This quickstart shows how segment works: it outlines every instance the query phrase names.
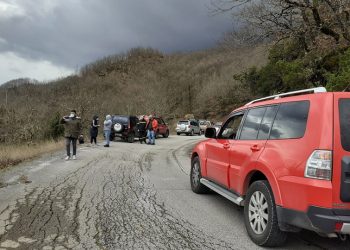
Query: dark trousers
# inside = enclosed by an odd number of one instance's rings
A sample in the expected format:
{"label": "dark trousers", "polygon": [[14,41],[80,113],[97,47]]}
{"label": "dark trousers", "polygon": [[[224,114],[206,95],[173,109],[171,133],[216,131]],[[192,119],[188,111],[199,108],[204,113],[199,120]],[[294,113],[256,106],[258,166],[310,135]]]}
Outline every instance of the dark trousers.
{"label": "dark trousers", "polygon": [[93,141],[96,145],[97,144],[97,140],[96,137],[91,137],[91,141],[90,139],[92,145]]}
{"label": "dark trousers", "polygon": [[73,155],[77,155],[76,154],[77,138],[67,137],[66,138],[66,144],[67,156],[70,156],[70,146],[72,143],[73,151]]}

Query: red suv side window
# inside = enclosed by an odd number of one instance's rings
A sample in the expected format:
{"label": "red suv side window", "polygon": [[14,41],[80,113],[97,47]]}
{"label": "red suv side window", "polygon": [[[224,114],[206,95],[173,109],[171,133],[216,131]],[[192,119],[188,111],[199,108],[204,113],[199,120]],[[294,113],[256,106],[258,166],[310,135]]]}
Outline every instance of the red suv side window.
{"label": "red suv side window", "polygon": [[297,102],[283,103],[281,104],[277,113],[271,132],[269,139],[292,139],[303,138],[306,128],[310,104],[310,101],[301,101]]}
{"label": "red suv side window", "polygon": [[278,109],[278,106],[271,106],[267,107],[264,117],[260,126],[258,137],[257,139],[260,140],[265,140],[269,138],[270,131]]}
{"label": "red suv side window", "polygon": [[343,149],[347,151],[350,151],[350,99],[340,99],[339,102],[339,106],[341,134],[341,141]]}
{"label": "red suv side window", "polygon": [[239,114],[232,117],[230,119],[224,126],[224,127],[221,133],[218,137],[220,139],[236,139],[238,134],[241,122],[243,118],[243,114]]}
{"label": "red suv side window", "polygon": [[240,136],[241,141],[242,140],[256,140],[259,132],[260,125],[261,123],[266,110],[266,107],[262,107],[260,108],[250,109],[245,119]]}

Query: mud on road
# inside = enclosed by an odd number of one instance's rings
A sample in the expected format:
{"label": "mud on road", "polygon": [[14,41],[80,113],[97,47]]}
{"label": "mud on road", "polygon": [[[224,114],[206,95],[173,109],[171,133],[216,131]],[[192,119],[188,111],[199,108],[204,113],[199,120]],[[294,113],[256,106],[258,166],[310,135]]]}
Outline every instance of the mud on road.
{"label": "mud on road", "polygon": [[[14,168],[0,172],[0,182],[4,184],[0,190],[0,249],[159,249],[261,249],[251,242],[245,231],[242,210],[217,194],[197,195],[191,191],[189,180],[190,160],[189,155],[193,146],[204,137],[181,136],[157,140],[157,146],[148,146],[137,143],[132,144],[119,142],[112,143],[111,148],[95,147],[81,147],[78,152],[78,160],[64,162],[64,153],[60,152]],[[291,234],[290,239],[282,249],[350,249],[350,244],[319,237],[311,232],[298,234]]]}

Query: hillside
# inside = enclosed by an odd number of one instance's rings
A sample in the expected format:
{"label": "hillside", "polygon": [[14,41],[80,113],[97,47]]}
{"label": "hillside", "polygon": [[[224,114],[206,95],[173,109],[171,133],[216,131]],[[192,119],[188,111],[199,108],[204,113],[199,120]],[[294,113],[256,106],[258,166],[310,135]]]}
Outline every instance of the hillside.
{"label": "hillside", "polygon": [[7,87],[0,87],[0,141],[5,143],[30,142],[49,138],[57,133],[57,120],[71,109],[76,109],[82,118],[86,134],[92,115],[97,114],[103,119],[106,114],[134,114],[155,113],[162,116],[170,122],[182,117],[188,113],[192,113],[199,118],[221,118],[234,108],[251,98],[249,87],[243,85],[234,79],[234,75],[254,66],[260,67],[266,63],[268,51],[263,47],[232,50],[212,50],[189,53],[166,55],[151,49],[134,49],[125,54],[111,56],[87,65],[81,69],[78,75],[74,75],[44,84],[25,83],[17,86]]}

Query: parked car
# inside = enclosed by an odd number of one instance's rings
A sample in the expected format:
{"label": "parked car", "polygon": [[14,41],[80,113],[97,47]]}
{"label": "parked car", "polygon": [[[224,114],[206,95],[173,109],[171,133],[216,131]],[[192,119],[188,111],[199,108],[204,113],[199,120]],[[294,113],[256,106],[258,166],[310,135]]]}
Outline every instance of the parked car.
{"label": "parked car", "polygon": [[253,101],[231,113],[217,135],[214,128],[207,128],[206,135],[209,139],[198,144],[194,149],[192,155],[190,180],[192,189],[195,193],[204,193],[211,189],[244,208],[244,219],[247,232],[251,239],[258,245],[271,247],[281,245],[286,241],[287,236],[286,232],[294,232],[304,229],[315,231],[324,236],[343,238],[350,234],[350,92],[326,93],[325,88],[316,88],[271,96]]}
{"label": "parked car", "polygon": [[160,134],[161,135],[165,138],[168,138],[169,136],[169,129],[168,124],[164,122],[164,120],[160,117],[155,117],[155,118],[158,122],[158,129],[156,135],[157,138]]}
{"label": "parked car", "polygon": [[205,133],[206,129],[211,126],[211,122],[206,120],[199,120],[199,122],[200,128],[202,133]]}
{"label": "parked car", "polygon": [[222,122],[216,122],[213,126],[215,129],[217,133],[219,132],[222,126]]}
{"label": "parked car", "polygon": [[134,142],[135,138],[139,137],[137,128],[136,126],[139,121],[138,117],[134,116],[117,115],[113,115],[112,118],[112,126],[111,135],[110,139],[113,140],[117,137],[118,137],[130,143]]}
{"label": "parked car", "polygon": [[201,135],[201,132],[198,121],[194,120],[182,120],[178,122],[176,129],[177,135],[184,134],[193,136],[195,134]]}

